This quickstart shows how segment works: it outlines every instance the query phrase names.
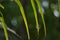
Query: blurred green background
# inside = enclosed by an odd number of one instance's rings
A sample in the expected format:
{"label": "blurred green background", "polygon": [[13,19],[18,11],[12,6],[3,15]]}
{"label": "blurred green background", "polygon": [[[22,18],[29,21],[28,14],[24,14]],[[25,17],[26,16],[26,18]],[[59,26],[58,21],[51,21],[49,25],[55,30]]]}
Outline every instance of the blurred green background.
{"label": "blurred green background", "polygon": [[[59,10],[58,5],[59,7],[58,2],[58,0],[40,0],[41,6],[42,6],[42,10],[44,14],[44,16],[45,20],[44,18],[46,25],[46,29],[47,31],[46,38],[44,39],[44,29],[42,19],[40,14],[38,13],[40,12],[38,7],[37,6],[36,2],[35,1],[36,6],[35,4],[37,10],[39,25],[40,34],[39,37],[40,39],[39,40],[56,40],[60,40],[60,17]],[[3,14],[6,25],[11,29],[15,31],[18,35],[22,37],[22,40],[28,40],[26,31],[25,24],[23,20],[23,18],[20,11],[18,5],[13,1],[15,0],[0,0],[0,3],[5,7],[4,11],[1,7],[0,10]],[[20,0],[23,6],[25,12],[25,16],[26,16],[29,28],[31,39],[32,40],[37,40],[36,38],[37,38],[36,24],[33,10],[30,0]],[[9,36],[9,40],[20,40],[20,38],[19,38],[15,35],[9,31],[8,32]],[[0,28],[0,36],[0,40],[5,40],[5,38],[4,33],[2,28]],[[1,27],[1,21],[0,23],[0,27]],[[0,16],[1,18],[1,14]]]}

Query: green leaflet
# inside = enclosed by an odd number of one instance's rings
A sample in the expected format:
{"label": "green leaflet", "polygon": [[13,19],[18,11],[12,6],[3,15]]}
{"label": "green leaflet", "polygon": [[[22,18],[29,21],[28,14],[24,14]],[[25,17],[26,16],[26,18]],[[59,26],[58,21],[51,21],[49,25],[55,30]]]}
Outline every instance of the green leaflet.
{"label": "green leaflet", "polygon": [[[5,35],[6,39],[7,40],[9,40],[7,31],[5,22],[4,21],[3,15],[0,11],[0,13],[2,16],[1,18],[0,16],[0,20],[2,23],[2,27],[4,30]],[[0,7],[4,9],[4,6],[0,4]]]}
{"label": "green leaflet", "polygon": [[29,32],[28,25],[26,18],[23,7],[20,1],[19,0],[15,0],[15,1],[19,7],[24,20],[27,32],[28,38],[28,40],[30,40],[30,36]]}
{"label": "green leaflet", "polygon": [[0,6],[0,7],[4,9],[4,7],[1,3]]}
{"label": "green leaflet", "polygon": [[[6,29],[15,35],[21,39],[21,36],[20,36],[13,30],[8,27],[7,26],[6,24]],[[2,23],[1,19],[2,21],[3,15],[0,11],[0,13],[2,16],[1,18],[0,16],[0,20]],[[1,4],[2,8],[4,8],[3,4],[2,6]],[[2,24],[2,26],[3,26],[3,25]]]}
{"label": "green leaflet", "polygon": [[42,19],[44,27],[45,36],[46,38],[46,27],[44,19],[44,16],[42,11],[42,7],[39,0],[35,0],[37,4],[40,11],[40,12]]}
{"label": "green leaflet", "polygon": [[3,27],[6,39],[7,40],[9,40],[7,31],[6,26],[6,25],[3,18],[1,18],[2,26]]}
{"label": "green leaflet", "polygon": [[[1,18],[0,16],[0,20],[2,23],[2,27],[4,30],[5,35],[6,39],[7,40],[9,40],[7,31],[5,22],[4,21],[3,14]],[[2,14],[1,11],[0,14]]]}
{"label": "green leaflet", "polygon": [[37,14],[35,6],[34,0],[31,0],[31,2],[33,9],[35,17],[36,23],[36,27],[38,35],[38,39],[39,37],[39,26],[38,21]]}

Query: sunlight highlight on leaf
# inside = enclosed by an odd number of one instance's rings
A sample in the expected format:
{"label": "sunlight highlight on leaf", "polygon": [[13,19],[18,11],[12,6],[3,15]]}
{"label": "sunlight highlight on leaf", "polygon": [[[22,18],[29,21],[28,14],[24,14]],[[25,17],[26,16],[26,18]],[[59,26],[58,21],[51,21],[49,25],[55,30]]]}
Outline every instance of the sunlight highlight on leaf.
{"label": "sunlight highlight on leaf", "polygon": [[28,40],[30,40],[30,36],[29,32],[28,25],[26,18],[23,7],[20,1],[19,0],[15,0],[15,1],[19,7],[24,20],[27,32],[28,38]]}

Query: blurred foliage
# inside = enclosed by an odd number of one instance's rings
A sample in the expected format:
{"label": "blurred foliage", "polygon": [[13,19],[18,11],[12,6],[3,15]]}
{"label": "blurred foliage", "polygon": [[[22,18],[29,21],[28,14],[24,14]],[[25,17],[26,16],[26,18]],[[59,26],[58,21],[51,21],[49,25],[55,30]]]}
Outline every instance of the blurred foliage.
{"label": "blurred foliage", "polygon": [[[36,10],[37,12],[38,21],[39,27],[39,39],[36,38],[38,38],[36,26],[36,22],[33,8],[31,2],[31,0],[20,0],[22,4],[24,9],[25,15],[27,19],[29,31],[31,40],[60,40],[60,16],[56,17],[58,16],[54,16],[57,15],[56,12],[53,11],[57,10],[58,12],[59,13],[59,8],[58,7],[60,4],[58,6],[58,0],[39,0],[41,3],[41,5],[43,9],[41,9],[45,11],[43,12],[44,16],[44,20],[46,25],[46,39],[45,36],[44,31],[44,27],[42,19],[39,8],[38,7],[36,2],[34,0]],[[18,9],[20,9],[18,5],[13,1],[15,0],[0,0],[0,3],[5,7],[4,10],[0,7],[0,10],[3,14],[4,20],[6,24],[9,28],[14,30],[15,32],[16,30],[17,35],[18,33],[20,37],[21,35],[22,39],[21,40],[28,40],[27,30],[26,29],[23,17],[20,10]],[[9,31],[8,32],[9,36],[9,40],[20,40],[17,36],[12,33]],[[5,40],[3,29],[0,28],[0,40]],[[48,7],[44,6],[46,2],[48,3],[48,5],[47,3]],[[0,16],[1,18],[1,13]],[[43,3],[44,1],[45,3]],[[44,5],[43,6],[43,4],[44,4]],[[54,13],[55,13],[55,14],[54,15]],[[58,15],[59,15],[59,14],[58,14]]]}

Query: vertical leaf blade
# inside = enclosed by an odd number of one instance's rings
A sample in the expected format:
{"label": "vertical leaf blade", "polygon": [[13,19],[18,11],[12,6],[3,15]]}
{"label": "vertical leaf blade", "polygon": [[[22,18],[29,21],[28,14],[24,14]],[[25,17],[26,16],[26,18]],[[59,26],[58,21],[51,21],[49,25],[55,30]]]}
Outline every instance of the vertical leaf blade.
{"label": "vertical leaf blade", "polygon": [[33,9],[36,22],[36,26],[38,37],[39,39],[39,27],[38,23],[37,12],[35,7],[34,0],[31,0],[32,7]]}
{"label": "vertical leaf blade", "polygon": [[39,0],[36,0],[36,2],[40,11],[40,12],[42,19],[44,27],[45,36],[46,38],[46,27],[44,19],[43,10],[42,12],[42,7]]}
{"label": "vertical leaf blade", "polygon": [[23,7],[20,1],[19,0],[15,0],[15,1],[19,7],[24,20],[27,32],[28,38],[28,40],[30,40],[30,36],[28,26],[27,20],[25,15]]}
{"label": "vertical leaf blade", "polygon": [[[0,11],[0,13],[2,16],[1,18],[0,16],[0,20],[2,23],[2,27],[4,31],[6,39],[7,40],[9,40],[7,31],[5,22],[4,21],[3,15]],[[0,4],[0,7],[4,9],[4,6]]]}

